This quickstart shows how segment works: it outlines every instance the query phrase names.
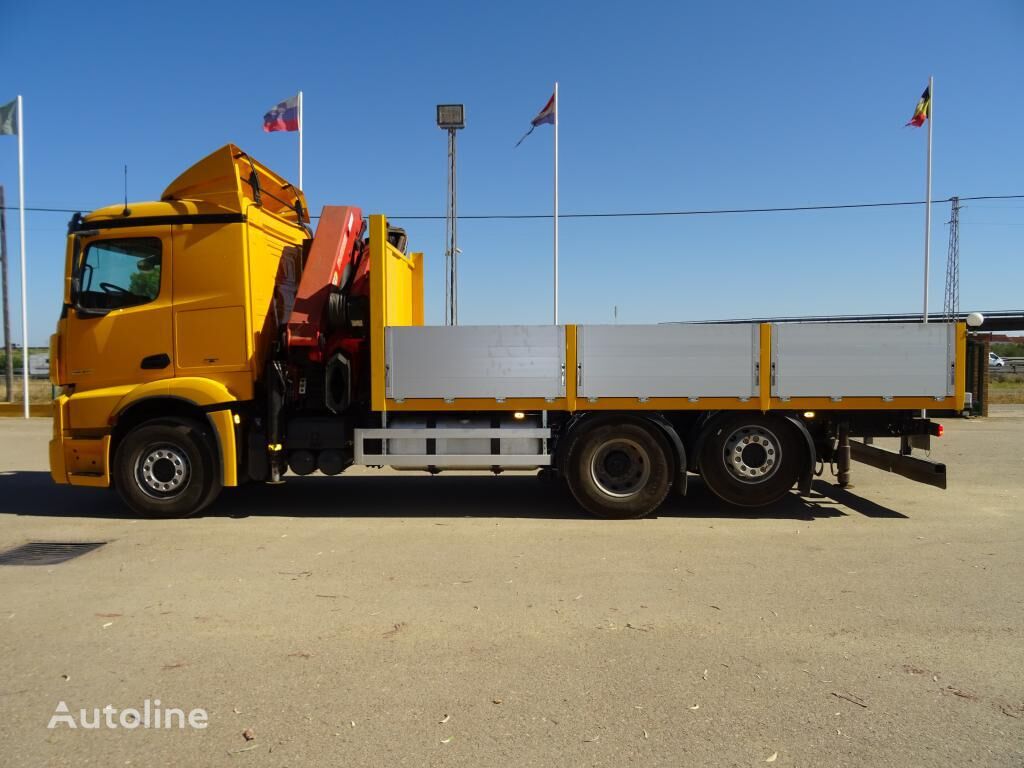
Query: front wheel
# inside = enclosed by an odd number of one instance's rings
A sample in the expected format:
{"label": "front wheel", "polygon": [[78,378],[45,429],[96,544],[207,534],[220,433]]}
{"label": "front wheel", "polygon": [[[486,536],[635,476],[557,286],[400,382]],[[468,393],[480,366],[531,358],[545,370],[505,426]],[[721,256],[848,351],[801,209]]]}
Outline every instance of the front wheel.
{"label": "front wheel", "polygon": [[712,422],[699,456],[700,471],[706,485],[724,501],[738,506],[753,507],[768,505],[781,499],[796,484],[803,463],[807,460],[806,451],[794,427],[783,419],[759,414],[736,414]]}
{"label": "front wheel", "polygon": [[198,512],[214,500],[221,490],[221,481],[217,459],[208,431],[198,422],[182,419],[147,421],[131,430],[118,446],[114,463],[114,482],[121,498],[134,512],[151,517],[184,517]]}

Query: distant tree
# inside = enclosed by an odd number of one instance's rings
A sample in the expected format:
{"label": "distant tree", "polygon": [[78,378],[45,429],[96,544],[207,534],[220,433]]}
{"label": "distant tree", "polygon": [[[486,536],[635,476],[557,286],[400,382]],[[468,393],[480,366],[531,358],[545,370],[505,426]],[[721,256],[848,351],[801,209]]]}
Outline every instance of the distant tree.
{"label": "distant tree", "polygon": [[[13,367],[18,368],[22,367],[22,362],[23,356],[20,348],[15,347],[12,351],[12,355]],[[6,352],[0,347],[0,370],[3,370],[6,366]]]}
{"label": "distant tree", "polygon": [[131,275],[129,289],[133,294],[151,299],[155,298],[159,292],[160,271],[156,270],[146,271],[147,272],[137,271]]}

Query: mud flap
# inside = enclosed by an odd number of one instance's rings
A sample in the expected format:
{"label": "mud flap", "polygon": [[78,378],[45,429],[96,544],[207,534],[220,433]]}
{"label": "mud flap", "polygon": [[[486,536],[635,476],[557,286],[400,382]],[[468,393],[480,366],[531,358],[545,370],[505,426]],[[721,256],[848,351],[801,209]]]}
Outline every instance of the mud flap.
{"label": "mud flap", "polygon": [[813,440],[805,424],[799,419],[793,416],[784,416],[798,431],[804,439],[808,453],[808,460],[802,469],[798,481],[798,490],[801,496],[807,496],[811,494],[814,467],[817,461],[816,451]]}

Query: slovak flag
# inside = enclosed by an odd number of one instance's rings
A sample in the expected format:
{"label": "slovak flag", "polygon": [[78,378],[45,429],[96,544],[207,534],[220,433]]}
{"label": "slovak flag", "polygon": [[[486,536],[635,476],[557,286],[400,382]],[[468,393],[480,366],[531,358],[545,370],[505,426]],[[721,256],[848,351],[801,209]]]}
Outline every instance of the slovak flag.
{"label": "slovak flag", "polygon": [[298,96],[296,95],[276,105],[264,115],[263,132],[288,131],[295,131],[300,130],[298,107]]}
{"label": "slovak flag", "polygon": [[543,108],[531,122],[531,127],[516,144],[517,147],[538,126],[546,124],[554,125],[556,117],[556,98],[553,93],[551,97]]}

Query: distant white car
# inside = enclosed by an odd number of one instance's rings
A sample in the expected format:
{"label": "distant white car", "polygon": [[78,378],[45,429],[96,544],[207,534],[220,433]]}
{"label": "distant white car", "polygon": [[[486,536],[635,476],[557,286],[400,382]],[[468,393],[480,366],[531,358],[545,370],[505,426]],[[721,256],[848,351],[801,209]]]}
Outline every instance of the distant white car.
{"label": "distant white car", "polygon": [[989,367],[994,368],[1005,367],[1006,363],[1003,359],[993,352],[989,352]]}

